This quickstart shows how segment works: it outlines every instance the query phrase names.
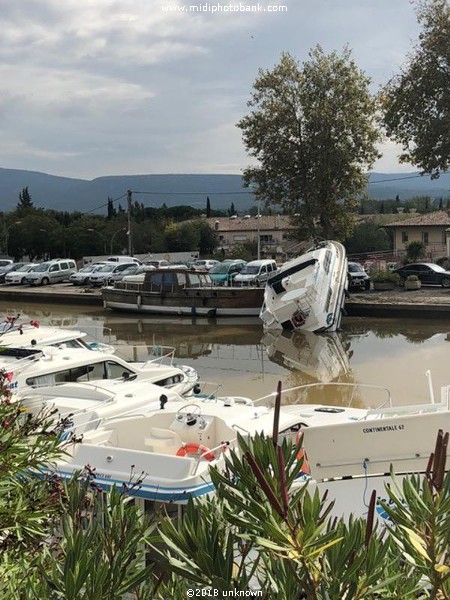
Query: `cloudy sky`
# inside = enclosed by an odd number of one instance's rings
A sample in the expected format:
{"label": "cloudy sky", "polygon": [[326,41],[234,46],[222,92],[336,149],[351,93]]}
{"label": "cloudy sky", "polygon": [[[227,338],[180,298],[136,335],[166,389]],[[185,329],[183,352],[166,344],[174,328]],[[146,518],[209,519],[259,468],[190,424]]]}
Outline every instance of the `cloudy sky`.
{"label": "cloudy sky", "polygon": [[[152,173],[240,173],[249,162],[235,124],[247,111],[246,104],[259,68],[271,68],[278,62],[281,52],[288,51],[300,61],[306,60],[309,49],[319,43],[328,52],[348,44],[358,65],[372,78],[374,91],[399,70],[418,33],[414,10],[409,0],[260,0],[259,5],[266,11],[212,11],[220,5],[257,6],[253,0],[228,0],[201,2],[197,0],[21,0],[15,2],[0,0],[0,86],[0,122],[1,126],[0,167],[31,170],[71,177],[92,178],[105,175]],[[375,170],[385,172],[412,170],[411,166],[399,166],[396,159],[397,149],[390,144],[383,147],[384,157],[375,165]],[[266,10],[269,6],[280,5],[287,8],[275,12]],[[190,3],[208,10],[190,12]]]}

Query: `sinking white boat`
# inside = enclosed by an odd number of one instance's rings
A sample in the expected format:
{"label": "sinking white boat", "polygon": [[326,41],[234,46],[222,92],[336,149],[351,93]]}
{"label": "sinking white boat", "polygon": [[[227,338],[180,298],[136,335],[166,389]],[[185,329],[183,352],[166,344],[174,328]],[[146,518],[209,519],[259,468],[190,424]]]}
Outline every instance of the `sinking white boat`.
{"label": "sinking white boat", "polygon": [[264,302],[260,315],[265,328],[270,329],[298,330],[315,332],[334,331],[339,330],[347,286],[347,260],[344,246],[337,241],[325,241],[318,244],[302,255],[285,263],[273,277],[269,278],[264,293]]}
{"label": "sinking white boat", "polygon": [[41,350],[25,348],[18,349],[5,347],[0,349],[0,365],[9,375],[9,388],[13,394],[21,395],[32,387],[47,387],[69,382],[76,383],[93,382],[114,379],[123,381],[128,379],[149,381],[163,387],[171,388],[182,394],[189,393],[194,387],[199,379],[197,371],[190,366],[174,364],[173,348],[169,354],[169,364],[165,363],[166,355],[160,354],[143,362],[135,362],[127,361],[114,354],[103,352],[94,352],[89,349],[74,349],[61,346],[45,347]]}
{"label": "sinking white boat", "polygon": [[[237,449],[237,434],[250,437],[259,432],[271,435],[273,430],[274,408],[269,405],[274,393],[259,400],[265,404],[258,406],[246,397],[218,397],[208,394],[187,398],[171,398],[166,402],[156,402],[157,408],[139,415],[128,414],[102,420],[95,429],[85,430],[81,441],[69,442],[65,449],[67,454],[51,467],[63,477],[68,478],[89,465],[90,477],[105,490],[115,486],[126,489],[136,497],[164,502],[186,503],[190,498],[214,493],[209,472],[212,465],[222,470],[231,449]],[[316,404],[293,404],[280,407],[279,434],[297,439],[300,431],[305,427],[317,425],[344,423],[361,418],[367,413],[366,409],[347,407],[323,406]],[[300,400],[311,385],[283,391],[286,401]]]}

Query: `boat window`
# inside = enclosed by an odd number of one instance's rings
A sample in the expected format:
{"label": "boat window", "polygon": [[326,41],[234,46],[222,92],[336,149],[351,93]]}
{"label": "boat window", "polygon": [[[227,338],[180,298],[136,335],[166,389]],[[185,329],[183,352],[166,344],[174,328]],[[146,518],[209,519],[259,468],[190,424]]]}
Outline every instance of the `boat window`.
{"label": "boat window", "polygon": [[185,273],[178,272],[177,274],[176,272],[176,276],[178,284],[181,287],[185,287],[187,283],[187,278]]}
{"label": "boat window", "polygon": [[329,273],[332,256],[332,254],[330,250],[327,250],[325,255],[324,264],[324,269],[326,273]]}
{"label": "boat window", "polygon": [[124,376],[125,372],[128,376],[134,374],[133,371],[114,361],[111,360],[106,362],[106,368],[107,378],[116,379]]}
{"label": "boat window", "polygon": [[163,284],[163,289],[167,291],[172,289],[177,284],[176,273],[175,273],[171,271],[167,271],[164,273]]}
{"label": "boat window", "polygon": [[190,286],[193,287],[200,287],[201,285],[201,280],[199,275],[195,273],[191,273],[189,274]]}
{"label": "boat window", "polygon": [[163,279],[163,272],[159,272],[157,273],[151,273],[150,282],[153,285],[162,285]]}
{"label": "boat window", "polygon": [[87,381],[94,379],[102,379],[103,377],[104,371],[102,367],[102,363],[99,365],[85,365],[78,367],[62,370],[58,372],[33,377],[26,380],[27,385],[38,387],[60,383]]}

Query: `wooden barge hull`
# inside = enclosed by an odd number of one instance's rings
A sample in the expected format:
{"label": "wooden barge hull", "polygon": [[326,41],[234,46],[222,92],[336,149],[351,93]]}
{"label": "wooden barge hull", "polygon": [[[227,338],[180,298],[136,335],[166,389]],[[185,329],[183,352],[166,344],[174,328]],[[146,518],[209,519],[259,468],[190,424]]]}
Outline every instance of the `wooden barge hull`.
{"label": "wooden barge hull", "polygon": [[102,289],[103,307],[118,310],[154,314],[218,317],[233,316],[258,316],[263,302],[264,288],[235,288],[231,287],[217,288],[187,288],[174,293],[154,292],[142,290],[130,290],[107,287]]}

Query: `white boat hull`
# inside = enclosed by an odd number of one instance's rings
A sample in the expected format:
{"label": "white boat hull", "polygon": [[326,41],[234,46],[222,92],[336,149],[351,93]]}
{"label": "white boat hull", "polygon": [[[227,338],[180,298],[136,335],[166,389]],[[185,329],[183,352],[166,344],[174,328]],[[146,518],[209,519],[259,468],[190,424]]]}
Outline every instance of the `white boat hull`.
{"label": "white boat hull", "polygon": [[298,330],[316,332],[337,331],[340,326],[347,287],[347,261],[344,248],[339,242],[329,241],[320,244],[303,255],[285,264],[267,283],[264,296],[264,303],[260,316],[266,329]]}

